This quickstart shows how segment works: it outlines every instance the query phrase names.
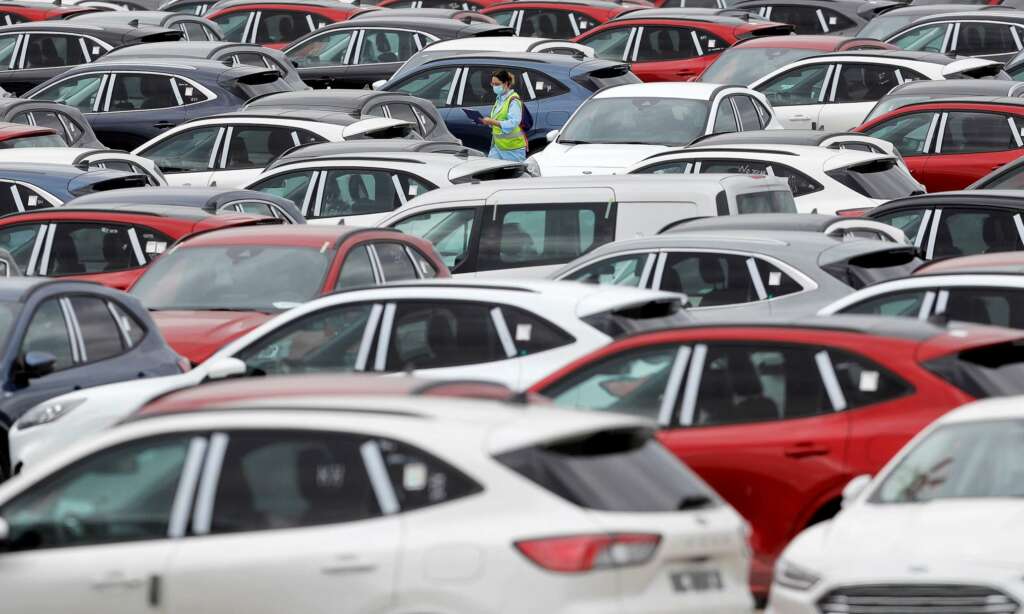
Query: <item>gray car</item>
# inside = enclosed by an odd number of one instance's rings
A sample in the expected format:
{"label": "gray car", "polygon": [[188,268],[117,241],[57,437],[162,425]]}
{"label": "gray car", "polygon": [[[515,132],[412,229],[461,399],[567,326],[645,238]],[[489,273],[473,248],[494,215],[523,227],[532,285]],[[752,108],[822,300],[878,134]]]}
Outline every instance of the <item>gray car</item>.
{"label": "gray car", "polygon": [[895,87],[879,100],[865,118],[864,123],[900,107],[940,99],[955,97],[983,97],[987,98],[1024,97],[1024,83],[1019,81],[992,79],[949,79],[945,80],[933,80],[909,81]]}
{"label": "gray car", "polygon": [[552,275],[551,279],[633,286],[679,292],[686,295],[688,311],[694,318],[705,321],[814,313],[825,305],[871,283],[908,275],[921,263],[912,245],[868,239],[838,237],[804,230],[690,230],[684,225],[659,236],[621,241],[603,246],[566,265]]}

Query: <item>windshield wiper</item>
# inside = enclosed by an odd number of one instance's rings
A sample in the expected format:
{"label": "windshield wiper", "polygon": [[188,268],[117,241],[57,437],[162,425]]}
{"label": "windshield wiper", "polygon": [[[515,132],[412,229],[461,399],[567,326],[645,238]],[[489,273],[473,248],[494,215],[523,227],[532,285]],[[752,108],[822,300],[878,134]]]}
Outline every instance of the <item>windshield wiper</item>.
{"label": "windshield wiper", "polygon": [[572,145],[595,144],[589,141],[577,140],[566,140],[558,140],[557,143],[562,144]]}
{"label": "windshield wiper", "polygon": [[704,507],[713,504],[713,500],[705,494],[698,494],[696,495],[688,495],[684,496],[677,506],[677,510],[684,510]]}

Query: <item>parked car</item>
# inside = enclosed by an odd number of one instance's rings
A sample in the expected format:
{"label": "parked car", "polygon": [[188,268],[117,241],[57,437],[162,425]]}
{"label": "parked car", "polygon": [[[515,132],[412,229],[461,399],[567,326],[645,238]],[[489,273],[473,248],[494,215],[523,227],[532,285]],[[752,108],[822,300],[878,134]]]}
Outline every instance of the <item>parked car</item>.
{"label": "parked car", "polygon": [[923,5],[912,2],[908,5],[898,6],[874,17],[857,32],[856,36],[884,41],[889,39],[892,35],[919,19],[941,14],[966,11],[974,8],[968,5],[944,0],[940,3]]}
{"label": "parked car", "polygon": [[[551,279],[606,285],[620,285],[657,289],[685,294],[687,314],[697,321],[704,322],[811,315],[832,302],[868,284],[904,276],[921,264],[912,245],[861,237],[879,234],[877,230],[833,229],[832,235],[821,231],[791,230],[805,214],[773,214],[719,218],[684,222],[658,236],[618,241],[598,248],[553,272]],[[841,218],[828,222],[831,227],[846,221]],[[782,218],[778,224],[770,220],[774,215]],[[720,229],[713,222],[726,221]]]}
{"label": "parked car", "polygon": [[641,9],[643,7],[599,0],[515,0],[490,5],[480,12],[495,19],[499,24],[513,28],[517,36],[563,39],[573,39],[603,23],[628,12]]}
{"label": "parked car", "polygon": [[107,59],[123,59],[127,60],[149,58],[155,63],[170,58],[185,58],[214,60],[233,65],[245,65],[260,68],[264,67],[278,71],[292,90],[300,90],[309,89],[291,62],[281,51],[253,44],[214,40],[208,42],[196,41],[165,43],[149,43],[132,46],[122,50],[116,49],[105,55]]}
{"label": "parked car", "polygon": [[505,0],[380,0],[376,5],[383,8],[401,9],[444,8],[448,8],[459,9],[469,11],[477,11]]}
{"label": "parked car", "polygon": [[563,264],[601,246],[621,239],[655,234],[686,218],[757,212],[797,212],[788,184],[780,178],[727,175],[708,175],[697,177],[608,176],[535,178],[485,182],[432,191],[418,197],[378,223],[431,240],[453,273],[474,276],[515,278],[547,276]]}
{"label": "parked car", "polygon": [[284,115],[297,111],[307,112],[311,110],[344,113],[358,119],[367,119],[371,117],[381,117],[409,122],[411,130],[426,139],[436,141],[460,142],[448,130],[441,114],[430,101],[400,92],[376,92],[368,90],[331,90],[311,92],[284,92],[258,97],[247,102],[243,110],[256,112],[266,110]]}
{"label": "parked car", "polygon": [[[61,394],[86,387],[153,376],[180,374],[184,366],[180,357],[169,348],[138,301],[122,293],[93,284],[28,277],[0,278],[0,303],[6,314],[3,359],[3,400],[0,404],[0,449],[7,450],[7,431],[10,425],[31,407]],[[8,455],[3,453],[0,457],[0,472],[5,477],[11,474]]]}
{"label": "parked car", "polygon": [[612,174],[624,171],[641,160],[670,148],[684,146],[702,135],[730,131],[776,129],[781,127],[770,105],[763,95],[743,87],[698,83],[648,83],[603,89],[582,104],[561,129],[547,135],[550,144],[544,150],[530,157],[536,173],[543,175]]}
{"label": "parked car", "polygon": [[467,23],[455,20],[404,16],[381,11],[366,17],[324,27],[295,41],[284,52],[297,66],[301,76],[308,85],[319,89],[350,88],[364,88],[376,82],[389,79],[409,58],[435,41],[452,38],[511,36],[513,31],[506,26],[482,23]]}
{"label": "parked car", "polygon": [[179,40],[183,35],[182,31],[146,25],[120,25],[112,24],[103,26],[67,21],[48,21],[25,23],[0,28],[0,49],[9,49],[7,62],[0,74],[0,87],[17,96],[21,95],[52,78],[59,76],[72,67],[93,62],[115,47],[150,42]]}
{"label": "parked car", "polygon": [[820,312],[823,316],[840,313],[855,314],[871,314],[914,318],[925,320],[935,317],[943,317],[952,320],[1024,329],[1024,259],[1017,251],[950,258],[931,263],[917,269],[911,277],[872,285],[826,306]]}
{"label": "parked car", "polygon": [[26,22],[56,20],[66,19],[71,16],[94,12],[101,10],[84,6],[72,6],[44,3],[32,0],[17,1],[13,0],[5,0],[0,7],[0,25],[13,25]]}
{"label": "parked car", "polygon": [[[448,276],[448,271],[429,242],[391,230],[337,226],[312,226],[276,225],[199,234],[183,242],[147,269],[129,291],[154,313],[154,319],[173,348],[197,365],[226,344],[271,319],[274,315],[322,295],[362,285]],[[277,280],[269,287],[267,279]]]}
{"label": "parked car", "polygon": [[376,88],[383,91],[403,93],[428,100],[438,108],[450,132],[465,145],[485,151],[490,148],[491,132],[469,119],[462,109],[473,109],[485,115],[489,113],[495,98],[491,84],[491,74],[498,68],[510,70],[517,76],[515,89],[534,120],[533,128],[527,134],[530,151],[536,151],[546,146],[545,135],[551,131],[560,128],[578,107],[598,90],[622,83],[639,83],[626,64],[599,60],[588,60],[552,53],[509,53],[482,52],[478,53],[452,53],[397,71],[392,79]]}
{"label": "parked car", "polygon": [[790,129],[782,130],[745,131],[739,132],[711,134],[700,137],[691,142],[691,146],[712,147],[724,146],[729,147],[745,145],[799,145],[821,147],[838,150],[851,150],[890,155],[899,158],[900,154],[891,142],[853,132]]}
{"label": "parked car", "polygon": [[1024,16],[1013,10],[986,10],[934,14],[916,19],[910,24],[888,36],[885,41],[904,49],[914,51],[931,51],[970,57],[979,57],[1001,62],[1007,62],[1022,49],[1015,41],[1024,35]]}
{"label": "parked car", "polygon": [[53,147],[23,148],[5,151],[0,142],[0,163],[31,163],[58,164],[90,169],[111,169],[144,176],[150,186],[167,186],[167,181],[162,172],[151,160],[118,150],[104,149],[88,149],[72,147]]}
{"label": "parked car", "polygon": [[[862,217],[803,213],[794,214],[778,213],[739,215],[684,219],[662,233],[696,230],[738,230],[759,232],[764,231],[791,231],[808,232],[845,241],[851,241],[857,239],[871,239],[879,241],[908,245],[912,243],[902,231],[888,224]],[[876,262],[872,268],[883,266],[883,262]],[[864,283],[874,283],[865,277],[861,277]],[[916,267],[924,263],[916,262],[912,266]]]}
{"label": "parked car", "polygon": [[171,185],[180,186],[218,185],[224,187],[240,187],[255,179],[272,160],[289,149],[300,145],[362,137],[370,139],[375,132],[384,132],[384,136],[397,128],[408,134],[408,122],[383,118],[360,119],[344,113],[320,111],[315,109],[296,110],[255,109],[217,115],[204,119],[193,120],[171,129],[138,147],[133,153],[151,159],[165,172]]}
{"label": "parked car", "polygon": [[639,175],[666,174],[735,173],[777,176],[788,179],[799,212],[807,213],[835,213],[875,206],[897,198],[924,193],[924,188],[894,156],[853,150],[837,150],[819,146],[754,144],[724,146],[702,145],[667,150],[640,161],[626,172]]}
{"label": "parked car", "polygon": [[429,141],[414,139],[369,139],[352,141],[318,143],[292,148],[271,162],[274,167],[291,163],[313,161],[322,158],[359,154],[370,156],[379,153],[403,153],[412,156],[422,153],[440,153],[457,155],[465,159],[485,157],[483,153],[477,150],[446,141]]}
{"label": "parked car", "polygon": [[476,37],[441,40],[431,44],[416,54],[405,63],[404,68],[408,68],[415,64],[422,58],[436,57],[437,53],[457,51],[525,53],[538,53],[543,52],[574,56],[581,59],[595,57],[593,48],[566,40],[522,36],[502,37]]}
{"label": "parked car", "polygon": [[863,120],[866,123],[893,110],[906,105],[956,97],[987,98],[1024,97],[1024,83],[1012,81],[987,79],[951,79],[941,80],[909,81],[897,86],[879,100]]}
{"label": "parked car", "polygon": [[1024,81],[1024,52],[1019,52],[1004,64],[1004,69],[1015,81]]}
{"label": "parked car", "polygon": [[143,188],[128,188],[78,197],[66,203],[65,207],[71,208],[80,206],[101,207],[148,205],[180,207],[199,210],[209,214],[225,214],[238,213],[276,218],[287,224],[306,224],[302,214],[291,200],[249,190],[218,187],[190,187],[157,189]]}
{"label": "parked car", "polygon": [[0,122],[0,150],[12,149],[43,148],[51,149],[57,147],[67,146],[62,137],[54,129],[40,126],[29,126],[25,124],[18,123]]}
{"label": "parked car", "polygon": [[1011,190],[1024,188],[1024,169],[1021,168],[1024,163],[1024,158],[1018,157],[1018,158],[997,167],[984,176],[965,188],[970,190],[979,189],[994,189]]}
{"label": "parked car", "polygon": [[365,12],[357,15],[351,19],[370,19],[380,15],[391,15],[412,18],[441,19],[453,19],[465,23],[496,24],[495,20],[474,10],[466,9],[459,7],[430,7],[422,8],[406,7],[399,14],[389,10],[382,13]]}
{"label": "parked car", "polygon": [[106,146],[130,151],[155,136],[189,119],[237,110],[247,100],[259,94],[290,90],[289,86],[276,70],[241,65],[227,66],[223,62],[208,60],[168,59],[157,64],[149,60],[111,60],[75,67],[26,93],[28,98],[61,102],[79,109],[86,117],[99,138]]}
{"label": "parked car", "polygon": [[[25,275],[72,278],[76,280],[95,282],[119,290],[125,290],[142,275],[146,267],[177,241],[189,235],[209,230],[239,226],[281,222],[272,218],[250,215],[215,215],[199,209],[178,206],[134,204],[116,201],[99,204],[94,201],[0,217],[0,247],[9,252]],[[114,190],[115,199],[121,190]]]}
{"label": "parked car", "polygon": [[603,411],[623,411],[657,420],[662,429],[658,437],[752,523],[752,583],[755,594],[766,595],[772,576],[772,568],[786,544],[802,530],[839,512],[842,490],[854,475],[877,472],[915,434],[938,416],[974,398],[1010,394],[1022,389],[1024,360],[1019,351],[1005,352],[1024,338],[1022,331],[966,325],[950,329],[915,320],[864,316],[833,316],[780,323],[740,322],[641,334],[614,342],[529,388],[563,406]]}
{"label": "parked car", "polygon": [[765,96],[776,110],[780,122],[787,128],[805,128],[829,130],[849,130],[861,124],[874,105],[894,87],[906,81],[991,76],[1007,78],[1000,64],[978,58],[956,59],[938,53],[877,50],[824,54],[794,62],[763,77],[749,86]]}
{"label": "parked car", "polygon": [[[749,611],[753,603],[744,586],[748,563],[742,518],[656,442],[645,421],[626,416],[589,416],[548,407],[514,406],[497,401],[420,396],[380,398],[342,394],[318,399],[308,396],[270,403],[254,400],[231,405],[195,404],[196,411],[152,413],[63,454],[45,469],[27,473],[0,489],[0,507],[9,532],[4,560],[13,568],[11,601],[33,608],[47,608],[54,596],[20,575],[32,559],[47,565],[31,577],[53,582],[84,611],[108,611],[112,603],[146,603],[145,591],[116,596],[89,588],[92,575],[132,574],[168,579],[157,597],[201,614],[223,611],[244,591],[252,614],[268,614],[293,605],[305,612],[364,612],[385,600],[456,613],[495,614],[505,607],[490,601],[497,592],[511,591],[501,602],[520,611],[562,611],[584,597],[600,608],[678,609],[689,614],[713,606],[728,614]],[[89,569],[63,567],[59,575],[45,570],[95,540],[61,532],[66,513],[101,532],[121,530],[144,541],[110,539],[91,549]],[[187,540],[170,522],[140,521],[140,498],[153,516],[172,519],[175,500],[194,505],[201,522],[190,523]],[[673,585],[650,588],[673,576],[683,583],[709,577],[723,588],[687,596],[684,608]],[[402,570],[437,568],[447,575],[472,573],[472,587]],[[64,511],[71,500],[83,502],[85,512],[55,512],[54,521],[34,515],[40,504]],[[220,463],[187,463],[208,448],[224,451]],[[221,484],[194,501],[185,484]],[[567,488],[544,478],[551,470],[570,476]],[[122,493],[132,501],[111,510],[109,492]],[[179,555],[171,567],[159,554],[171,548]],[[307,574],[299,570],[326,566],[338,572]],[[338,561],[337,544],[346,543],[346,558]],[[359,563],[358,579],[351,579],[352,559]],[[280,507],[263,507],[264,493]],[[468,543],[479,558],[464,558]],[[637,477],[625,482],[614,476],[635,473]],[[275,471],[251,470],[269,462]],[[566,547],[587,556],[564,556]]]}
{"label": "parked car", "polygon": [[375,7],[362,7],[354,3],[341,3],[336,0],[275,0],[271,1],[249,0],[221,0],[207,10],[203,16],[219,24],[227,41],[253,43],[276,49],[282,49],[294,41],[331,23],[343,21],[363,12],[375,10]]}
{"label": "parked car", "polygon": [[157,10],[172,12],[184,13],[203,17],[216,2],[216,0],[168,0],[159,6]]}
{"label": "parked car", "polygon": [[526,175],[525,163],[444,153],[406,153],[375,152],[320,156],[297,161],[293,159],[277,160],[247,185],[249,189],[301,203],[302,216],[314,223],[372,226],[420,195],[439,188],[482,181],[517,178]]}
{"label": "parked car", "polygon": [[739,40],[720,54],[717,58],[696,80],[704,82],[747,86],[768,74],[795,61],[828,52],[875,49],[895,49],[892,45],[868,38],[833,35],[802,35],[797,37],[787,36],[760,36]]}
{"label": "parked car", "polygon": [[71,106],[47,101],[8,97],[0,97],[0,121],[53,128],[61,135],[67,146],[81,148],[103,148],[104,146],[97,138],[88,122],[80,110]]}
{"label": "parked car", "polygon": [[[940,418],[912,441],[872,480],[869,475],[858,476],[844,489],[842,512],[830,522],[807,528],[784,551],[772,586],[770,611],[780,614],[799,614],[834,610],[852,601],[871,611],[897,599],[922,611],[938,611],[951,606],[961,611],[1013,612],[1024,598],[1019,585],[1004,572],[1018,558],[1012,520],[1022,511],[1018,484],[1007,476],[1018,474],[1019,458],[1011,453],[1020,438],[1022,425],[1019,396],[971,403]],[[956,525],[955,533],[941,528]]]}
{"label": "parked car", "polygon": [[856,131],[892,142],[900,152],[914,177],[933,192],[963,189],[999,167],[1018,158],[1024,145],[1022,134],[1024,127],[1024,98],[999,98],[955,97],[904,105],[858,127]]}
{"label": "parked car", "polygon": [[632,70],[640,79],[646,82],[694,80],[728,48],[738,41],[749,38],[787,34],[793,31],[792,25],[756,20],[733,15],[714,15],[717,11],[708,8],[707,13],[694,13],[695,9],[668,9],[660,8],[628,12],[577,37],[574,41],[594,47],[596,56],[602,59],[629,62]]}
{"label": "parked car", "polygon": [[90,23],[102,26],[111,25],[146,25],[179,30],[183,33],[183,40],[189,42],[221,41],[225,37],[217,24],[203,17],[176,12],[158,11],[97,11],[72,16],[73,23]]}
{"label": "parked car", "polygon": [[742,0],[733,4],[732,8],[747,10],[773,21],[791,24],[795,27],[796,34],[833,34],[853,36],[875,17],[889,10],[902,6],[900,2],[880,0]]}
{"label": "parked car", "polygon": [[142,187],[150,184],[147,176],[110,169],[97,168],[91,169],[68,165],[31,162],[0,162],[0,215],[23,212],[43,208],[56,207],[75,197],[94,192],[129,187]]}
{"label": "parked car", "polygon": [[1024,249],[1024,232],[1020,214],[1024,209],[1024,196],[1016,190],[979,190],[943,192],[898,199],[869,211],[865,215],[869,218],[884,222],[901,229],[921,251],[923,258],[930,259],[1009,251]]}

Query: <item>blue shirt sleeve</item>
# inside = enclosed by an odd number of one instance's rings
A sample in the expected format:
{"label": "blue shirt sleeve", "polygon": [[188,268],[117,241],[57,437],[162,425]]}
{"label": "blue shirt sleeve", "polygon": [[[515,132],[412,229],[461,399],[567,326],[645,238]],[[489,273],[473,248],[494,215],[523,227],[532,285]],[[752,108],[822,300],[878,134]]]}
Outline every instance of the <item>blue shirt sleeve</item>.
{"label": "blue shirt sleeve", "polygon": [[506,120],[500,122],[500,127],[503,134],[509,134],[520,125],[522,118],[521,100],[513,100],[509,107],[508,116]]}

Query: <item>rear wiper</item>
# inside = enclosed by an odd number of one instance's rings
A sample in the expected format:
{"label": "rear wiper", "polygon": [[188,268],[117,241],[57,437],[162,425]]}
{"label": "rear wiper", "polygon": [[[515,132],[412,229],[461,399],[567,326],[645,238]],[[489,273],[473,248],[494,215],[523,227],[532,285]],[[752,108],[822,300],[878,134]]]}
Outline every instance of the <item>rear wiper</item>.
{"label": "rear wiper", "polygon": [[712,504],[713,500],[706,495],[700,494],[696,495],[690,495],[684,496],[677,506],[677,510],[684,510],[705,507]]}

